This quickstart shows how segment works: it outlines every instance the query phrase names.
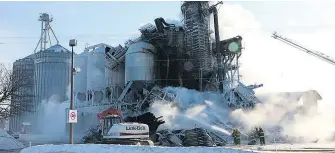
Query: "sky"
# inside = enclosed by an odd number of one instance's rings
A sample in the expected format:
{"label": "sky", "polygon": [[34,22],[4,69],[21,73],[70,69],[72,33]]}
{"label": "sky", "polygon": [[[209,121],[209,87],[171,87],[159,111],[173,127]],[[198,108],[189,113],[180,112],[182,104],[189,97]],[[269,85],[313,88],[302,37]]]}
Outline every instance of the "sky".
{"label": "sky", "polygon": [[[254,83],[263,83],[264,87],[255,92],[300,91],[315,89],[320,92],[326,101],[335,101],[332,89],[335,84],[335,75],[334,66],[298,50],[270,37],[275,30],[282,35],[291,39],[308,48],[322,52],[330,56],[335,57],[333,38],[335,34],[335,9],[331,8],[335,5],[335,1],[316,1],[224,1],[224,5],[219,8],[219,22],[221,39],[242,35],[245,49],[241,58],[241,66],[242,81],[247,84]],[[158,17],[163,17],[167,19],[181,19],[180,12],[181,2],[177,1],[153,2],[148,1],[144,2],[0,2],[0,62],[11,63],[32,53],[39,39],[40,31],[39,13],[44,12],[50,13],[54,19],[51,25],[62,45],[68,48],[68,40],[75,37],[78,41],[78,45],[74,50],[81,53],[86,44],[106,43],[112,45],[123,44],[126,39],[139,35],[138,29],[141,25],[151,22]]]}

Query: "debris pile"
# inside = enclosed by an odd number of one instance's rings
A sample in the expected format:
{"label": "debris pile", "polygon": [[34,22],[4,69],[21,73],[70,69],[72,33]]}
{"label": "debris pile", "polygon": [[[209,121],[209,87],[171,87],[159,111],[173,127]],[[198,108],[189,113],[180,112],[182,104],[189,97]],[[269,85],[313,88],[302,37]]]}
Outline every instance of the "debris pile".
{"label": "debris pile", "polygon": [[95,126],[93,126],[87,131],[85,136],[82,138],[82,142],[85,143],[96,143],[102,140],[101,130],[100,132],[99,127],[99,125]]}
{"label": "debris pile", "polygon": [[162,130],[157,132],[158,138],[157,137],[157,142],[156,144],[164,146],[174,146],[172,147],[181,146],[206,146],[210,147],[217,146],[223,146],[227,144],[227,140],[224,139],[211,132],[206,130],[202,128],[193,128],[195,129],[187,130],[175,130],[171,131],[167,130]]}

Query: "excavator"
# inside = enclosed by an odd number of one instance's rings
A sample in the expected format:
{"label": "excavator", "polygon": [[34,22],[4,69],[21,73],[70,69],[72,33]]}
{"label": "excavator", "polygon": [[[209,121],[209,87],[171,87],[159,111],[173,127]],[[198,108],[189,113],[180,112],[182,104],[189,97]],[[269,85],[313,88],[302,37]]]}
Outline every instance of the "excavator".
{"label": "excavator", "polygon": [[100,121],[100,129],[102,137],[102,141],[97,143],[106,144],[111,144],[132,145],[148,145],[152,146],[154,145],[153,141],[150,140],[149,133],[149,126],[146,124],[139,123],[135,122],[123,122],[122,117],[121,111],[116,109],[110,108],[102,112],[97,115]]}

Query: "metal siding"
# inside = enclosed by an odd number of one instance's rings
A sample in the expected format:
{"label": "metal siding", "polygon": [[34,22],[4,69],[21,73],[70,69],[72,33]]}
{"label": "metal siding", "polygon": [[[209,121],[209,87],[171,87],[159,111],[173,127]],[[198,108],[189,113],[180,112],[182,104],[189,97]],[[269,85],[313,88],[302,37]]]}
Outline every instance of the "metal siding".
{"label": "metal siding", "polygon": [[86,53],[81,53],[83,54],[76,55],[74,60],[74,64],[76,68],[78,67],[82,70],[79,73],[75,74],[74,79],[74,88],[75,92],[86,92],[87,88],[87,55],[84,54]]}
{"label": "metal siding", "polygon": [[[22,75],[29,77],[27,78],[25,79],[30,79],[30,81],[33,81],[34,79],[34,62],[32,58],[30,57],[33,55],[30,55],[26,57],[18,60],[13,63],[13,73],[22,73]],[[21,127],[21,123],[27,119],[28,112],[21,112],[16,116],[12,117],[10,120],[10,130],[13,131],[20,131]],[[28,92],[28,93],[33,95],[34,93],[34,87],[32,84],[32,86],[19,89],[18,94],[21,95]],[[28,103],[32,103],[33,105],[34,99],[33,97],[22,97],[20,96],[19,102]]]}
{"label": "metal siding", "polygon": [[123,86],[124,85],[125,75],[125,65],[123,64],[121,64],[119,65],[113,69],[112,70],[106,67],[105,70],[106,78],[106,82],[107,86],[115,85],[119,85]]}
{"label": "metal siding", "polygon": [[153,53],[157,52],[156,51],[156,48],[152,45],[148,43],[144,42],[138,42],[130,45],[127,51],[125,61],[125,81],[134,81],[138,80],[145,81],[150,81],[155,79],[154,76],[155,76],[154,69],[154,61],[155,57]]}
{"label": "metal siding", "polygon": [[105,80],[105,55],[104,48],[98,48],[88,53],[87,76],[87,89],[89,90],[106,87]]}
{"label": "metal siding", "polygon": [[37,53],[35,62],[36,70],[35,86],[36,96],[36,104],[38,105],[44,100],[48,100],[52,95],[57,95],[57,100],[61,102],[66,100],[66,92],[69,82],[70,78],[69,74],[70,68],[70,62],[71,52],[52,52],[47,50],[45,51]]}

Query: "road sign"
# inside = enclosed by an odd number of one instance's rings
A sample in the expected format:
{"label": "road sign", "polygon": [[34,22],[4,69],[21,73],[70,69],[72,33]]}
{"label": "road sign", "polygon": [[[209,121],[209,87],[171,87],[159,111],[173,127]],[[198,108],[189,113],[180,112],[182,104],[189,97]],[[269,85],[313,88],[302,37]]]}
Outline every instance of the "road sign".
{"label": "road sign", "polygon": [[68,119],[68,123],[77,123],[77,110],[69,110]]}

